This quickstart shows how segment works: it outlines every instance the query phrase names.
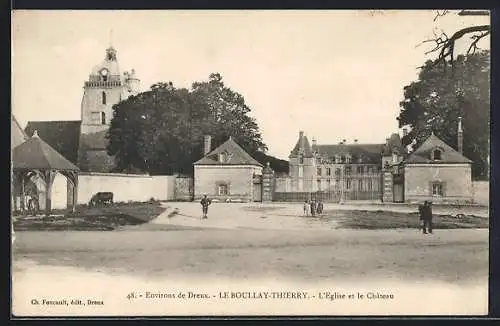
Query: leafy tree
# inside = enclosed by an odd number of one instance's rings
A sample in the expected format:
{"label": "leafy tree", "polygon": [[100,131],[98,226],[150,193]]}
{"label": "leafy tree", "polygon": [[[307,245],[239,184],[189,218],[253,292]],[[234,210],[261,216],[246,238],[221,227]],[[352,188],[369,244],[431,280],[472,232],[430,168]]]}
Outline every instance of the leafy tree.
{"label": "leafy tree", "polygon": [[400,103],[401,109],[398,117],[399,127],[410,126],[411,130],[402,140],[404,145],[414,143],[414,148],[418,147],[428,136],[432,131],[440,138],[451,146],[457,148],[457,128],[458,118],[462,117],[464,131],[463,144],[464,155],[473,161],[472,170],[473,178],[486,178],[488,174],[489,136],[489,118],[490,102],[489,98],[490,72],[490,56],[489,51],[482,51],[472,55],[457,57],[454,63],[454,72],[443,73],[442,69],[435,65],[435,61],[427,61],[420,72],[418,80],[412,83],[404,88],[404,100]]}
{"label": "leafy tree", "polygon": [[232,136],[238,144],[263,164],[269,160],[273,168],[278,167],[281,171],[285,168],[283,162],[265,154],[267,147],[263,142],[256,120],[248,115],[251,110],[246,104],[242,95],[225,86],[220,74],[210,74],[208,81],[195,82],[190,90],[182,88],[177,90],[172,83],[157,83],[149,90],[116,104],[113,108],[114,114],[108,134],[108,154],[116,156],[117,169],[129,171],[138,169],[153,174],[177,173],[192,174],[192,163],[201,158],[203,153],[203,135],[212,135],[212,147],[214,148]]}

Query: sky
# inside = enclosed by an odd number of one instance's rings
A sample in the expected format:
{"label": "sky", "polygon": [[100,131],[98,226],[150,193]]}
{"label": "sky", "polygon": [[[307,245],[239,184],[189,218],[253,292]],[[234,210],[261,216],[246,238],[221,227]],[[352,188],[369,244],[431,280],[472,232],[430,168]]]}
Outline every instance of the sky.
{"label": "sky", "polygon": [[[398,131],[397,117],[404,87],[418,78],[418,67],[434,56],[425,54],[433,45],[420,43],[443,30],[450,36],[457,29],[478,23],[487,25],[489,17],[460,17],[453,12],[434,21],[435,11],[228,11],[13,11],[12,18],[12,112],[23,128],[28,121],[55,120],[79,120],[84,81],[88,79],[92,67],[104,60],[105,50],[111,43],[116,49],[121,70],[136,69],[144,91],[157,82],[172,81],[176,87],[189,87],[195,81],[207,80],[210,73],[220,72],[226,85],[243,95],[269,149],[269,154],[286,160],[301,131],[321,144],[335,144],[345,138],[348,143],[356,139],[361,143],[383,143],[390,134]],[[489,39],[479,44],[483,48],[489,48]]]}

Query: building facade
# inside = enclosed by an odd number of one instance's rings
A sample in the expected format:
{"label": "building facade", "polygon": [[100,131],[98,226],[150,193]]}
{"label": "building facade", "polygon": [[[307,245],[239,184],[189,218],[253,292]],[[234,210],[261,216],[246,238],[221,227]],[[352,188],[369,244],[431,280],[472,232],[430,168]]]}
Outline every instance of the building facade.
{"label": "building facade", "polygon": [[[473,191],[471,169],[471,161],[463,156],[463,132],[461,120],[459,118],[457,134],[457,149],[452,148],[432,133],[416,150],[410,152],[403,146],[400,134],[394,133],[382,144],[360,144],[356,141],[348,143],[344,140],[336,145],[318,145],[314,139],[311,144],[303,131],[299,132],[299,138],[289,157],[290,173],[288,178],[280,178],[276,180],[275,200],[300,201],[312,198],[339,203],[344,200],[366,200],[393,203],[432,201],[438,203],[473,203]],[[403,135],[407,134],[404,128]]]}
{"label": "building facade", "polygon": [[324,193],[322,200],[332,201],[353,200],[375,200],[381,198],[382,179],[381,168],[381,157],[385,144],[361,144],[356,140],[352,143],[348,143],[344,140],[338,144],[328,145],[320,145],[314,140],[310,143],[304,132],[300,130],[298,140],[289,157],[290,171],[290,181],[285,192],[309,193],[315,192]]}
{"label": "building facade", "polygon": [[211,140],[210,136],[205,136],[204,157],[194,163],[194,197],[196,201],[205,195],[220,201],[262,201],[262,176],[263,166],[240,147],[231,137],[225,142],[213,150],[211,150]]}

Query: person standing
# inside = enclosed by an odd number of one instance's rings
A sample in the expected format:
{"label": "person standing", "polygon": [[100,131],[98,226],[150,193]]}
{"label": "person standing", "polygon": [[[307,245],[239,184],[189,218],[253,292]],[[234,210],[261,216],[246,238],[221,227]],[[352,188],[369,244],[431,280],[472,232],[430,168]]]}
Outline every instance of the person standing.
{"label": "person standing", "polygon": [[200,203],[202,207],[203,219],[207,219],[208,207],[211,203],[211,201],[208,197],[207,199],[207,195],[204,195]]}
{"label": "person standing", "polygon": [[319,200],[318,203],[317,207],[317,211],[318,215],[321,215],[323,211],[323,204],[321,200]]}
{"label": "person standing", "polygon": [[316,214],[316,205],[315,200],[311,200],[310,207],[311,215],[313,218]]}
{"label": "person standing", "polygon": [[304,216],[308,216],[309,215],[308,210],[309,212],[309,205],[307,200],[305,200],[303,207],[303,212]]}
{"label": "person standing", "polygon": [[432,211],[431,202],[426,200],[422,208],[423,229],[423,233],[425,234],[429,233],[432,234],[433,232],[433,222],[432,224],[433,215]]}

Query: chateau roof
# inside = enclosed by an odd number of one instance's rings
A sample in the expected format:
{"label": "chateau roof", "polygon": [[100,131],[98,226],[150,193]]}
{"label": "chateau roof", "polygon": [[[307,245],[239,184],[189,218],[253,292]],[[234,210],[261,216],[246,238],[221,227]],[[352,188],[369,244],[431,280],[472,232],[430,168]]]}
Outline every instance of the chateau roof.
{"label": "chateau roof", "polygon": [[[450,164],[457,163],[472,163],[472,161],[468,159],[461,154],[450,146],[448,145],[432,133],[422,144],[420,147],[419,147],[412,153],[409,156],[404,162],[409,164],[414,163]],[[431,153],[435,148],[440,148],[442,151],[442,160],[436,161],[431,159]]]}
{"label": "chateau roof", "polygon": [[[196,165],[219,165],[223,166],[234,165],[253,165],[257,166],[262,167],[263,165],[254,159],[230,137],[228,140],[199,160],[193,164]],[[219,154],[223,154],[223,153],[227,154],[228,158],[226,162],[219,162]]]}
{"label": "chateau roof", "polygon": [[37,130],[38,135],[49,145],[55,150],[68,160],[74,164],[77,164],[81,121],[29,121],[25,130],[28,136],[32,136],[35,130]]}
{"label": "chateau roof", "polygon": [[377,163],[380,159],[384,144],[343,144],[325,145],[316,145],[315,148],[318,153],[320,157],[334,157],[337,155],[343,155],[350,154],[353,158],[357,158],[362,156],[364,160]]}
{"label": "chateau roof", "polygon": [[64,157],[53,148],[45,142],[36,134],[25,142],[17,147],[13,150],[12,161],[14,169],[27,169],[58,170],[62,171],[66,170],[73,171],[77,171],[80,169]]}
{"label": "chateau roof", "polygon": [[388,139],[386,143],[383,147],[383,155],[391,155],[395,152],[401,154],[406,154],[406,150],[404,146],[403,147],[401,138],[398,133],[393,133]]}
{"label": "chateau roof", "polygon": [[312,157],[312,148],[307,137],[301,133],[297,142],[290,154],[290,156],[295,156],[300,154],[302,149],[302,154],[306,157]]}

